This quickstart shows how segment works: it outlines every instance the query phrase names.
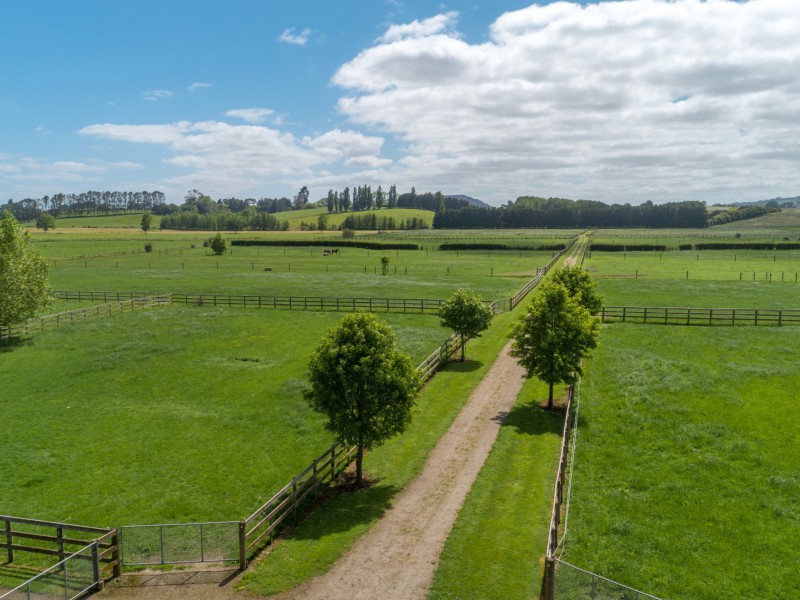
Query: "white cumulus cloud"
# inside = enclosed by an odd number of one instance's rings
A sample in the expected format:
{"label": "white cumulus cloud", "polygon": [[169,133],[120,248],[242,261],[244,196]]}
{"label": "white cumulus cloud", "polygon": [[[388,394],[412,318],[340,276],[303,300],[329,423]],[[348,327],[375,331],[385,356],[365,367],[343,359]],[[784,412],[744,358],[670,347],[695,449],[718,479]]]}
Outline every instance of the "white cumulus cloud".
{"label": "white cumulus cloud", "polygon": [[149,90],[142,93],[142,98],[147,101],[151,101],[154,102],[162,100],[172,98],[175,93],[169,90],[157,89],[155,90]]}
{"label": "white cumulus cloud", "polygon": [[172,154],[163,162],[186,172],[168,179],[163,187],[180,190],[186,184],[211,193],[227,195],[249,193],[252,189],[263,188],[271,182],[286,180],[293,186],[300,180],[310,184],[321,179],[325,173],[315,170],[329,166],[341,171],[343,167],[368,168],[389,164],[378,156],[383,142],[383,138],[364,135],[358,132],[335,129],[316,136],[297,138],[290,133],[262,125],[235,125],[218,121],[205,121],[197,122],[182,121],[174,123],[137,125],[113,124],[96,124],[82,128],[78,134],[110,140],[160,145]]}
{"label": "white cumulus cloud", "polygon": [[285,30],[279,35],[278,39],[283,42],[291,44],[304,46],[309,41],[312,30],[308,28],[304,28],[300,33],[295,33],[295,28],[290,28]]}
{"label": "white cumulus cloud", "polygon": [[225,113],[225,116],[239,118],[249,123],[262,123],[266,118],[275,111],[267,108],[249,108],[247,109],[236,109],[230,110]]}
{"label": "white cumulus cloud", "polygon": [[199,82],[194,82],[188,86],[187,90],[190,92],[194,92],[198,90],[213,87],[214,85],[213,83]]}
{"label": "white cumulus cloud", "polygon": [[775,189],[794,194],[800,187],[800,35],[800,3],[772,0],[736,2],[729,0],[627,0],[585,5],[564,1],[501,14],[489,29],[486,42],[469,43],[453,33],[453,12],[404,25],[392,25],[377,43],[340,67],[332,82],[348,90],[338,108],[355,124],[395,134],[409,149],[392,170],[400,184],[404,179],[419,189],[468,190],[470,194],[502,201],[526,193],[594,198],[607,201],[756,199]]}
{"label": "white cumulus cloud", "polygon": [[385,33],[379,38],[379,42],[389,43],[410,38],[421,38],[443,33],[454,34],[454,28],[458,18],[458,12],[452,11],[442,14],[436,15],[430,18],[422,20],[416,20],[407,24],[397,24],[391,25]]}

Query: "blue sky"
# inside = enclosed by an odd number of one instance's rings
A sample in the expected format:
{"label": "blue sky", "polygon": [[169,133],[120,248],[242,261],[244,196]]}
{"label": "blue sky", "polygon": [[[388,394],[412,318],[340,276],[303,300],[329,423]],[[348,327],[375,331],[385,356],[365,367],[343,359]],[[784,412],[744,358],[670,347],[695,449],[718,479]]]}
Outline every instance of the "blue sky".
{"label": "blue sky", "polygon": [[331,189],[364,184],[468,194],[497,204],[524,194],[591,198],[609,202],[750,200],[800,194],[800,40],[800,4],[778,0],[736,3],[723,0],[640,0],[589,4],[468,1],[434,3],[402,0],[273,2],[262,0],[226,1],[2,0],[0,10],[0,201],[88,190],[163,190],[176,203],[193,187],[216,197],[292,196],[304,184],[317,199]]}

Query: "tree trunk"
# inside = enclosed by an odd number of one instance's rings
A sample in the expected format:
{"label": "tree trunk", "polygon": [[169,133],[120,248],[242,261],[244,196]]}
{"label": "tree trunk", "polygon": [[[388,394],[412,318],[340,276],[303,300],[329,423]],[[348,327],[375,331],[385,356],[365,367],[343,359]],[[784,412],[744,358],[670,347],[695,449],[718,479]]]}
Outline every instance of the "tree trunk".
{"label": "tree trunk", "polygon": [[466,342],[465,337],[462,333],[461,336],[461,359],[460,359],[462,362],[465,361],[465,346]]}
{"label": "tree trunk", "polygon": [[549,394],[548,405],[547,409],[552,411],[553,405],[553,396],[554,384],[551,382],[549,385]]}
{"label": "tree trunk", "polygon": [[357,450],[356,463],[356,483],[358,487],[362,484],[363,476],[362,466],[363,460],[363,444],[359,441]]}

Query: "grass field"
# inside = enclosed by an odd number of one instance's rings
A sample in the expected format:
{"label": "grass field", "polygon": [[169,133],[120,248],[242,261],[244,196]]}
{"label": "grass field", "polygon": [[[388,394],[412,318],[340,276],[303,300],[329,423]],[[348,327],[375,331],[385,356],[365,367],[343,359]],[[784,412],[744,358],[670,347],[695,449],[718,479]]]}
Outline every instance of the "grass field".
{"label": "grass field", "polygon": [[[236,247],[220,258],[213,256],[199,243],[193,250],[187,239],[172,240],[162,249],[162,241],[155,242],[153,253],[116,256],[103,256],[57,260],[51,271],[51,283],[55,289],[113,291],[280,295],[436,298],[447,298],[458,288],[469,287],[484,299],[492,300],[510,297],[550,259],[551,252],[509,251],[474,251],[448,252],[412,250],[380,251],[345,247],[338,256],[324,256],[321,247]],[[80,251],[76,246],[53,248],[48,245],[42,251],[62,254]],[[95,254],[104,254],[103,240],[95,240],[87,245]],[[381,258],[384,254],[390,258],[389,275],[381,276]],[[108,242],[107,252],[120,248],[117,242]]]}
{"label": "grass field", "polygon": [[[364,211],[341,213],[328,213],[327,208],[313,208],[300,211],[286,211],[273,214],[280,221],[288,221],[290,229],[299,231],[302,222],[317,227],[318,215],[328,215],[328,228],[337,228],[342,225],[347,216],[352,215],[356,216],[365,215],[368,211]],[[419,221],[424,221],[428,227],[432,226],[434,212],[420,209],[396,208],[392,209],[384,208],[380,210],[369,211],[375,213],[378,218],[391,217],[395,219],[397,223],[410,220],[415,218]]]}
{"label": "grass field", "polygon": [[[55,229],[50,231],[56,231],[74,228],[128,228],[142,231],[140,228],[143,212],[135,213],[118,215],[75,217],[60,218],[55,221]],[[161,217],[158,215],[152,215],[151,226],[154,229],[158,229]],[[32,223],[31,226],[36,225]]]}
{"label": "grass field", "polygon": [[757,308],[796,308],[800,297],[800,251],[765,252],[752,251],[657,252],[592,252],[583,265],[598,282],[600,291],[606,296],[606,303],[610,305],[630,305]]}
{"label": "grass field", "polygon": [[[3,382],[3,419],[0,428],[0,470],[3,474],[0,498],[4,513],[48,520],[114,526],[133,523],[178,522],[242,518],[331,444],[331,435],[322,429],[322,419],[302,400],[308,358],[325,330],[342,316],[335,313],[304,313],[226,309],[172,307],[114,316],[60,328],[2,348],[0,378]],[[399,344],[418,363],[450,333],[442,330],[434,316],[383,314],[397,332]]]}
{"label": "grass field", "polygon": [[796,367],[800,329],[667,327],[618,325],[604,327],[600,349],[591,361],[581,392],[580,419],[565,560],[666,599],[792,598],[800,588],[800,527],[800,480],[798,476],[800,423],[796,398],[800,375]]}

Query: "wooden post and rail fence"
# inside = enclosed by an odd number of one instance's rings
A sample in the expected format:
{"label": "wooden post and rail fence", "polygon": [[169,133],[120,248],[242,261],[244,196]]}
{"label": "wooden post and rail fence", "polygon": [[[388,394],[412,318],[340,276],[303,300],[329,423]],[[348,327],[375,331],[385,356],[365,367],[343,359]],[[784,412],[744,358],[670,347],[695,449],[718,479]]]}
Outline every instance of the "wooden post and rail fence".
{"label": "wooden post and rail fence", "polygon": [[0,597],[10,596],[18,592],[29,597],[39,581],[42,586],[63,590],[65,598],[72,598],[91,590],[101,590],[105,582],[120,575],[121,570],[119,529],[113,528],[102,528],[0,515],[0,551],[5,550],[5,562],[11,564],[19,561],[20,554],[27,557],[32,555],[58,558],[58,564],[44,571],[32,580],[24,583],[14,590]]}

